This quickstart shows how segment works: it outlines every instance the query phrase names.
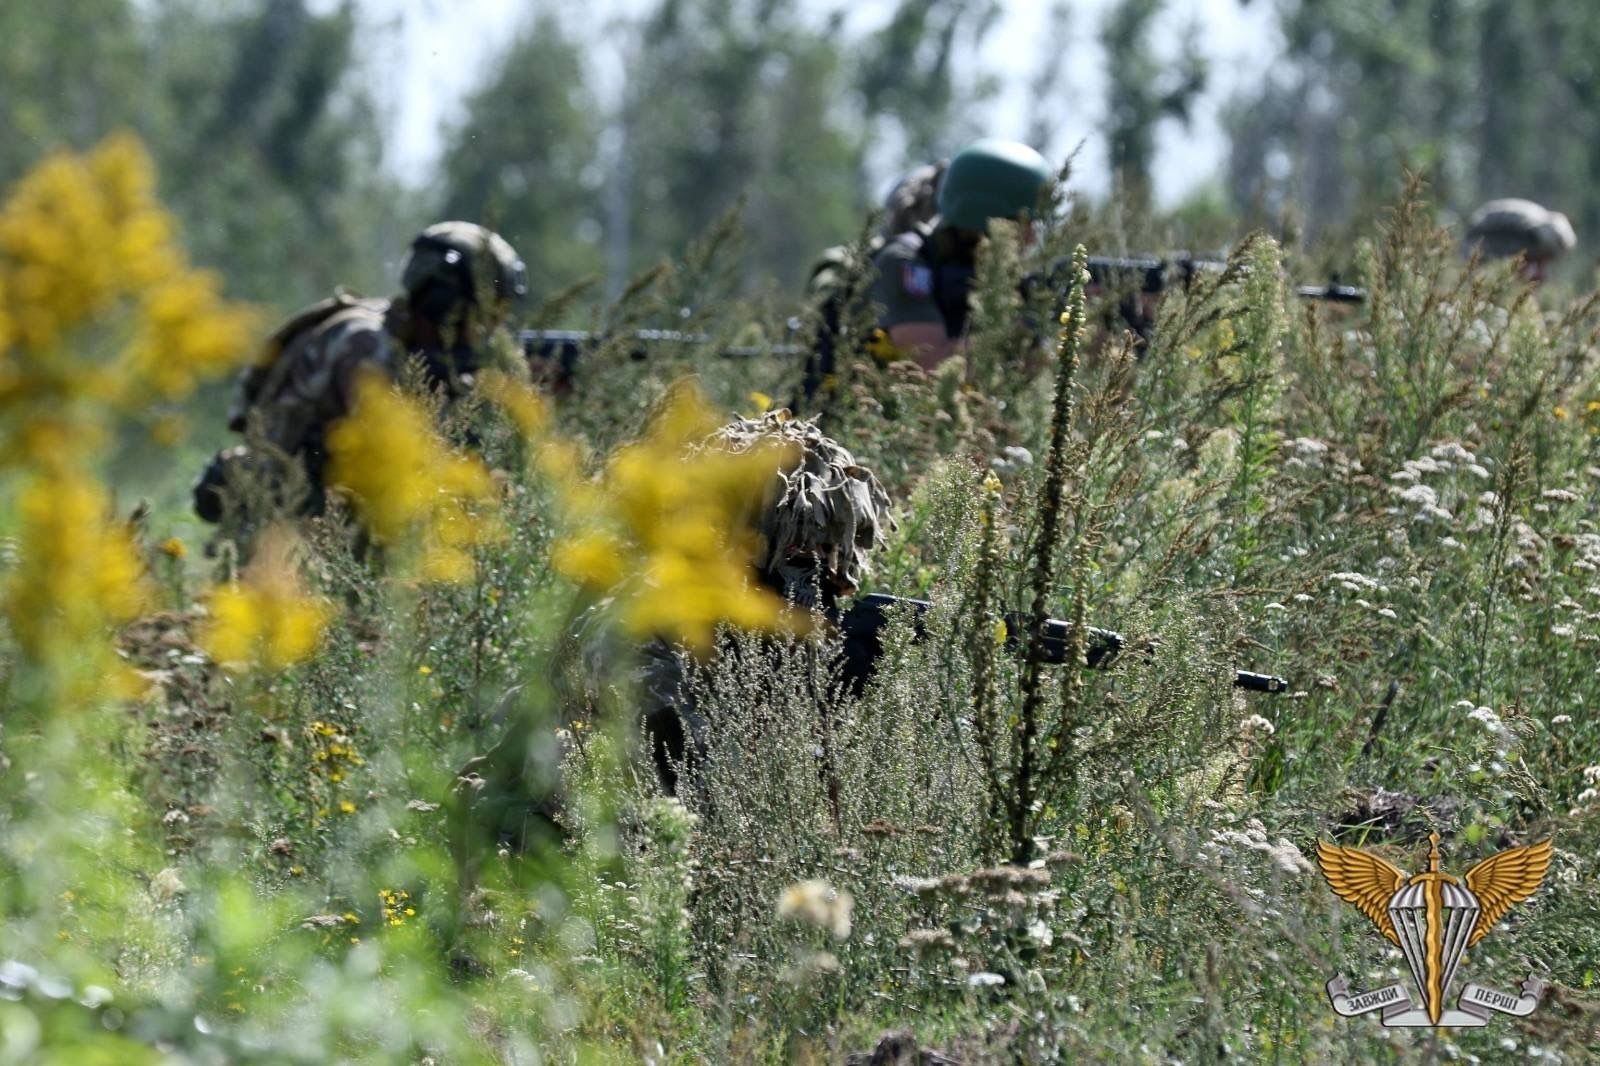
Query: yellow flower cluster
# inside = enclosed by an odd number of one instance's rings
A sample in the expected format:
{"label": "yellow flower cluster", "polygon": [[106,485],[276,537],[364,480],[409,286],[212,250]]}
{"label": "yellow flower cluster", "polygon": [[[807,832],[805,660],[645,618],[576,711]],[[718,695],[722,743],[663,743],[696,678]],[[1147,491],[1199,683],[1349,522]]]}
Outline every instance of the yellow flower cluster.
{"label": "yellow flower cluster", "polygon": [[[152,163],[136,140],[119,135],[86,154],[57,153],[44,160],[0,199],[0,474],[18,494],[5,500],[18,517],[18,566],[1,591],[0,606],[24,653],[52,681],[72,684],[122,676],[113,669],[104,631],[136,614],[147,603],[143,570],[128,530],[114,523],[109,498],[89,471],[113,416],[147,412],[158,403],[179,398],[247,352],[255,316],[221,300],[214,276],[192,269],[176,238],[175,225],[155,197]],[[182,546],[171,541],[168,556],[180,559]]]}
{"label": "yellow flower cluster", "polygon": [[726,621],[749,629],[777,628],[784,616],[781,599],[751,583],[750,563],[760,547],[750,521],[785,457],[779,448],[757,448],[741,454],[696,447],[720,422],[693,385],[681,384],[671,391],[642,440],[619,449],[609,458],[598,484],[576,480],[569,469],[557,470],[577,529],[557,546],[552,561],[561,573],[592,591],[614,595],[623,628],[635,637],[665,636],[702,651],[710,647],[717,622]]}
{"label": "yellow flower cluster", "polygon": [[201,633],[200,644],[213,659],[230,670],[252,667],[282,669],[313,655],[334,612],[326,600],[306,594],[301,585],[295,563],[296,539],[287,528],[278,526],[263,533],[257,553],[241,580],[215,587],[207,598],[211,618]]}
{"label": "yellow flower cluster", "polygon": [[534,388],[498,370],[489,370],[479,376],[478,389],[485,397],[505,411],[524,438],[533,441],[540,439],[549,425],[550,417],[547,402]]}
{"label": "yellow flower cluster", "polygon": [[410,905],[411,895],[403,890],[391,890],[383,889],[379,892],[385,924],[391,927],[399,927],[404,925],[407,918],[414,917],[417,911]]}
{"label": "yellow flower cluster", "polygon": [[329,483],[350,493],[369,530],[379,541],[417,552],[423,580],[453,582],[468,580],[474,572],[471,548],[496,540],[503,533],[496,516],[496,495],[489,473],[481,462],[453,451],[439,435],[424,408],[374,372],[358,381],[353,412],[329,431]]}
{"label": "yellow flower cluster", "polygon": [[18,552],[21,562],[4,589],[4,610],[21,648],[35,660],[68,659],[82,655],[109,626],[131,620],[146,604],[146,589],[142,579],[142,566],[126,529],[113,523],[109,497],[93,480],[68,469],[30,479],[22,489],[18,501]]}
{"label": "yellow flower cluster", "polygon": [[57,447],[81,451],[96,438],[87,431],[102,414],[142,412],[154,401],[180,399],[204,379],[232,366],[249,347],[255,315],[222,301],[215,276],[192,268],[176,240],[174,223],[155,197],[152,162],[135,139],[119,135],[84,156],[56,153],[23,178],[0,207],[0,427],[0,439],[14,459],[57,461]]}
{"label": "yellow flower cluster", "polygon": [[322,721],[314,721],[306,728],[311,750],[313,775],[325,778],[328,783],[336,787],[343,785],[350,770],[365,765],[365,761],[342,726]]}

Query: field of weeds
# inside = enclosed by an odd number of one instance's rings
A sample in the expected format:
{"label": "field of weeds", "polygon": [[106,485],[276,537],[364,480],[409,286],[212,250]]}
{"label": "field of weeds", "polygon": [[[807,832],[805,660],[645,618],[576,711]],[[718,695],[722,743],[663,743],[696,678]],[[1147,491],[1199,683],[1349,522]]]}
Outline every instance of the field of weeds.
{"label": "field of weeds", "polygon": [[[221,386],[267,324],[222,300],[219,280],[189,268],[137,144],[115,140],[86,156],[56,156],[9,192],[0,213],[0,488],[6,496],[0,750],[0,1062],[1212,1062],[1586,1061],[1600,1034],[1593,989],[1600,964],[1600,678],[1600,390],[1596,299],[1527,290],[1506,267],[1466,265],[1417,192],[1377,221],[1349,257],[1368,300],[1357,307],[1297,300],[1309,266],[1262,236],[1242,243],[1227,271],[1166,295],[1152,343],[1141,347],[1061,269],[1051,285],[1017,281],[1107,235],[1065,209],[1030,254],[998,229],[983,262],[970,355],[933,373],[873,360],[851,331],[822,424],[888,489],[895,521],[861,589],[933,600],[920,637],[895,617],[876,674],[859,694],[837,682],[837,636],[714,632],[717,617],[765,628],[777,613],[743,584],[742,504],[772,470],[684,454],[727,419],[788,404],[801,378],[795,360],[672,348],[639,362],[621,342],[586,353],[571,391],[554,399],[530,384],[516,352],[442,423],[417,389],[373,389],[340,434],[336,459],[351,503],[316,521],[212,530],[186,515],[186,491],[209,449]],[[1432,832],[1452,873],[1507,847],[1554,839],[1544,884],[1467,954],[1470,979],[1507,990],[1534,972],[1550,986],[1535,1014],[1467,1030],[1394,1029],[1333,1014],[1323,985],[1339,974],[1361,991],[1409,978],[1400,952],[1330,891],[1314,862],[1319,839],[1372,850],[1408,872],[1425,869]],[[728,227],[590,317],[607,328],[672,321],[722,342],[775,343],[793,306],[736,296]],[[690,674],[704,725],[702,761],[663,797],[638,723],[639,642],[666,635],[703,660]],[[1109,669],[1079,670],[1011,651],[998,619],[1012,611],[1117,629],[1124,647]],[[1282,694],[1234,689],[1237,668],[1286,677]],[[552,305],[533,324],[583,317]]]}

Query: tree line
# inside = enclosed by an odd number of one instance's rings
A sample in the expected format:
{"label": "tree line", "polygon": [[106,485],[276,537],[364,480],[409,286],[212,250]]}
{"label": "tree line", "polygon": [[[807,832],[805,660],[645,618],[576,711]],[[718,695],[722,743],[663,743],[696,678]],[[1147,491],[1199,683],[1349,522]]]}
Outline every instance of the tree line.
{"label": "tree line", "polygon": [[[238,294],[286,307],[343,285],[384,292],[407,234],[432,217],[481,219],[505,233],[526,258],[540,298],[591,278],[612,292],[740,208],[742,243],[737,261],[747,284],[796,289],[819,246],[852,238],[889,170],[950,154],[982,130],[984,109],[1007,80],[1027,86],[1026,137],[1058,158],[1074,146],[1056,142],[1067,110],[1098,115],[1119,211],[1148,213],[1157,132],[1164,122],[1188,123],[1212,73],[1198,26],[1168,46],[1151,29],[1176,17],[1168,0],[1118,0],[1093,19],[1065,1],[1053,4],[1036,56],[1004,56],[1004,70],[979,57],[1003,8],[997,0],[902,0],[873,18],[821,13],[797,0],[652,0],[605,28],[576,22],[568,6],[531,0],[515,32],[490,51],[480,78],[445,129],[436,173],[397,175],[384,159],[385,128],[394,108],[378,87],[396,53],[394,27],[356,0],[329,7],[300,0],[61,0],[53,5],[0,4],[0,182],[9,182],[52,146],[86,147],[113,128],[134,128],[150,147],[197,259],[224,271]],[[1481,0],[1356,0],[1335,5],[1275,0],[1284,51],[1257,88],[1227,107],[1228,165],[1215,184],[1169,214],[1171,233],[1209,209],[1213,231],[1263,225],[1282,234],[1333,235],[1393,197],[1406,167],[1426,174],[1446,207],[1463,213],[1487,196],[1530,195],[1568,212],[1582,235],[1600,232],[1600,194],[1587,179],[1600,161],[1594,56],[1600,43],[1600,10],[1580,0],[1513,6]],[[1063,75],[1073,40],[1103,49],[1107,76],[1093,92]],[[603,92],[594,55],[601,39],[621,69],[620,85]]]}

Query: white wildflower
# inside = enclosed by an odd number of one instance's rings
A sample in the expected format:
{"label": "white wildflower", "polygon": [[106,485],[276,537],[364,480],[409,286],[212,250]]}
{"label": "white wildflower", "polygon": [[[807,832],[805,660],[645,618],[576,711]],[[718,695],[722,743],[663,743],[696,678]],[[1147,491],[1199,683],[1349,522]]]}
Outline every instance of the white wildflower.
{"label": "white wildflower", "polygon": [[169,901],[188,890],[175,869],[168,867],[163,869],[151,878],[149,887],[151,895],[158,901]]}
{"label": "white wildflower", "polygon": [[1390,490],[1396,492],[1401,501],[1419,507],[1429,507],[1436,506],[1438,502],[1438,494],[1432,487],[1421,484],[1415,484],[1403,490]]}
{"label": "white wildflower", "polygon": [[1395,611],[1388,607],[1384,607],[1376,611],[1379,616],[1389,619],[1394,620],[1398,617]]}
{"label": "white wildflower", "polygon": [[1489,732],[1498,734],[1504,730],[1503,722],[1492,708],[1485,706],[1480,706],[1473,709],[1468,715],[1470,719],[1479,722]]}
{"label": "white wildflower", "polygon": [[835,888],[825,881],[814,879],[792,885],[785,889],[779,899],[777,913],[780,918],[793,918],[830,932],[837,940],[847,939],[850,933],[853,899],[847,891]]}
{"label": "white wildflower", "polygon": [[1574,635],[1574,628],[1569,625],[1553,625],[1550,629],[1551,635],[1568,639]]}
{"label": "white wildflower", "polygon": [[1272,736],[1275,732],[1275,727],[1271,721],[1258,714],[1253,714],[1242,721],[1239,728],[1240,735],[1246,739],[1265,738]]}
{"label": "white wildflower", "polygon": [[1571,716],[1566,714],[1561,714],[1554,716],[1551,720],[1551,725],[1557,726],[1570,724],[1573,720]]}
{"label": "white wildflower", "polygon": [[1001,974],[985,971],[979,971],[968,976],[967,983],[970,987],[980,988],[987,987],[996,987],[1005,983],[1005,979]]}
{"label": "white wildflower", "polygon": [[1543,499],[1561,503],[1568,503],[1577,502],[1580,498],[1578,494],[1566,489],[1557,488],[1544,490],[1541,494]]}

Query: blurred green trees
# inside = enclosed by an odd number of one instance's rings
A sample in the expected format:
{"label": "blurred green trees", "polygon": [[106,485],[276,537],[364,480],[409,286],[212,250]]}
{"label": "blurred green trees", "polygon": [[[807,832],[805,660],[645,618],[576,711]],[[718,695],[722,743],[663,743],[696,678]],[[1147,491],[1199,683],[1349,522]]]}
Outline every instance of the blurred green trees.
{"label": "blurred green trees", "polygon": [[152,149],[163,173],[164,194],[177,208],[197,260],[225,271],[236,293],[281,306],[305,300],[339,283],[380,290],[385,283],[383,262],[401,197],[397,183],[381,169],[381,132],[363,64],[369,51],[353,2],[319,13],[303,0],[153,0],[70,0],[58,5],[7,4],[0,12],[0,82],[8,87],[0,101],[0,180],[11,180],[52,147],[85,147],[116,128],[133,128]]}
{"label": "blurred green trees", "polygon": [[1600,200],[1592,181],[1600,135],[1600,76],[1593,59],[1600,41],[1600,8],[1575,0],[1533,5],[1512,5],[1473,0],[1355,0],[1337,5],[1282,0],[1277,15],[1285,46],[1284,62],[1257,94],[1238,102],[1228,123],[1233,153],[1230,182],[1238,208],[1270,214],[1293,207],[1312,233],[1356,219],[1398,192],[1403,166],[1420,171],[1433,183],[1444,203],[1464,214],[1484,199],[1508,195],[1535,198],[1569,214],[1581,238],[1600,233]]}

